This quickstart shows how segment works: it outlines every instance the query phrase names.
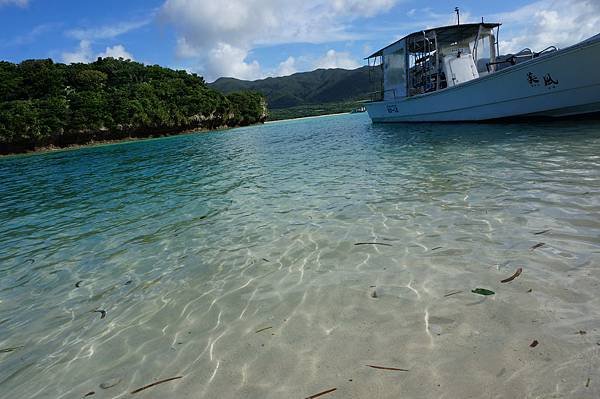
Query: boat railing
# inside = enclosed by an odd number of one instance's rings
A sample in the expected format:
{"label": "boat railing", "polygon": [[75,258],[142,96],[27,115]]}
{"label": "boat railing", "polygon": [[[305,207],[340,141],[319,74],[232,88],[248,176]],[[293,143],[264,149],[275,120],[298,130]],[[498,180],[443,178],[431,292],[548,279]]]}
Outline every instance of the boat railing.
{"label": "boat railing", "polygon": [[486,65],[488,72],[491,72],[491,66],[496,65],[511,64],[508,66],[513,66],[519,63],[524,61],[528,61],[550,53],[558,51],[557,47],[553,46],[550,46],[539,52],[533,52],[530,48],[526,48],[515,54],[511,54],[503,57],[507,57],[503,59],[501,55],[497,61],[493,62],[488,62]]}
{"label": "boat railing", "polygon": [[536,58],[543,55],[547,53],[550,53],[558,51],[558,48],[554,46],[549,46],[540,52],[536,53],[534,53],[534,58]]}

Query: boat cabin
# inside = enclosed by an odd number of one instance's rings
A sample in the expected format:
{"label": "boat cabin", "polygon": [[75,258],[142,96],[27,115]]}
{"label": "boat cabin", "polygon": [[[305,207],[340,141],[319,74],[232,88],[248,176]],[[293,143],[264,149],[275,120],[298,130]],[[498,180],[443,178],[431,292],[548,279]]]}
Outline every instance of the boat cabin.
{"label": "boat cabin", "polygon": [[496,39],[500,23],[476,23],[441,27],[413,33],[378,51],[366,58],[370,67],[381,68],[381,78],[374,100],[390,100],[419,95],[449,88],[494,72],[497,66],[498,44]]}

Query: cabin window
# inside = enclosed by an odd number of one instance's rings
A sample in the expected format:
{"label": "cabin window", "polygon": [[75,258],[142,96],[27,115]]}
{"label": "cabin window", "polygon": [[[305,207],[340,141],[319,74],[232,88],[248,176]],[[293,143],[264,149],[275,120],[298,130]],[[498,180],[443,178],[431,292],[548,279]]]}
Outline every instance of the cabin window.
{"label": "cabin window", "polygon": [[406,60],[404,47],[400,47],[389,53],[384,55],[384,98],[386,99],[402,98],[406,96],[406,70],[405,66]]}

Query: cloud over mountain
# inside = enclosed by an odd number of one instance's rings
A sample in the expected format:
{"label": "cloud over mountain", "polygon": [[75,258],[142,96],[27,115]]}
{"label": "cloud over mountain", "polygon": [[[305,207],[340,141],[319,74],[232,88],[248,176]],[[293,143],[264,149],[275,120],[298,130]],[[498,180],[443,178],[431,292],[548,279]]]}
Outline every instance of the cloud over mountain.
{"label": "cloud over mountain", "polygon": [[[231,0],[227,2],[208,2],[201,0],[166,0],[160,12],[160,17],[163,22],[170,24],[175,28],[179,37],[176,52],[180,58],[196,58],[201,69],[211,78],[238,73],[237,77],[248,79],[261,77],[265,74],[257,60],[249,60],[253,47],[289,43],[321,43],[357,39],[357,34],[347,29],[346,23],[360,17],[370,17],[389,10],[400,1],[396,0],[374,0],[367,2],[360,0],[308,1],[286,0]],[[288,58],[286,72],[290,71],[291,62]]]}

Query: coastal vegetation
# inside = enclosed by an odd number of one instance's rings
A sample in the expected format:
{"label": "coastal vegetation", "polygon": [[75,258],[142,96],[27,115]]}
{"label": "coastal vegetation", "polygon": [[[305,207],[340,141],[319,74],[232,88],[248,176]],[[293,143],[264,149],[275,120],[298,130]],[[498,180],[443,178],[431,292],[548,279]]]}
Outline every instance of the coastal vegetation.
{"label": "coastal vegetation", "polygon": [[225,95],[207,86],[203,78],[197,75],[153,65],[149,66],[127,60],[108,58],[98,58],[96,62],[85,64],[81,63],[68,65],[56,63],[49,59],[24,61],[19,64],[0,62],[0,153],[17,153],[50,146],[64,147],[75,144],[85,144],[98,141],[117,140],[179,133],[190,130],[240,126],[264,122],[267,116],[265,96],[253,91],[232,92]]}
{"label": "coastal vegetation", "polygon": [[271,121],[317,116],[336,114],[343,113],[348,113],[365,105],[361,102],[357,101],[347,101],[345,102],[335,102],[319,104],[311,104],[285,108],[275,109],[270,109],[268,119]]}

